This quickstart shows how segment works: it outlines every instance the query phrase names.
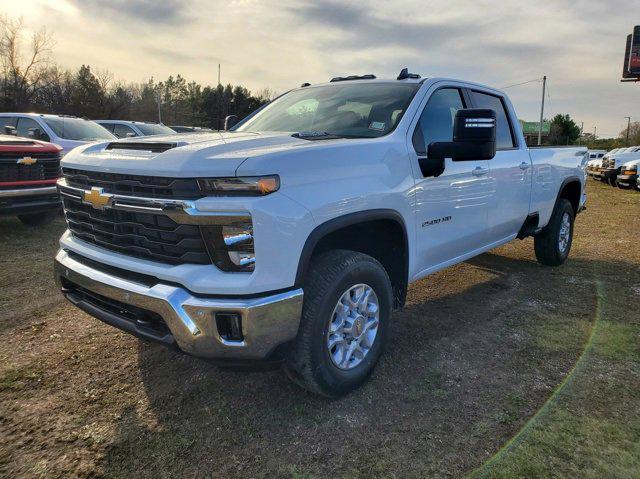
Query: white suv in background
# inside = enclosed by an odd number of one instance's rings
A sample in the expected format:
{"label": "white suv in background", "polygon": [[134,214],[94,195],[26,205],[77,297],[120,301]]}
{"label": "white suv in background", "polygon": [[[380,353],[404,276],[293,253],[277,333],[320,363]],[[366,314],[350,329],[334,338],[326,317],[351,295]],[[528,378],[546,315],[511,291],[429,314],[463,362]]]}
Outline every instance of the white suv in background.
{"label": "white suv in background", "polygon": [[159,135],[171,135],[176,133],[174,130],[162,124],[133,121],[115,120],[94,120],[100,125],[108,130],[119,138],[126,138]]}
{"label": "white suv in background", "polygon": [[92,121],[71,116],[28,113],[0,113],[0,133],[58,144],[63,149],[61,153],[63,155],[78,146],[98,140],[113,140],[115,136],[99,125]]}

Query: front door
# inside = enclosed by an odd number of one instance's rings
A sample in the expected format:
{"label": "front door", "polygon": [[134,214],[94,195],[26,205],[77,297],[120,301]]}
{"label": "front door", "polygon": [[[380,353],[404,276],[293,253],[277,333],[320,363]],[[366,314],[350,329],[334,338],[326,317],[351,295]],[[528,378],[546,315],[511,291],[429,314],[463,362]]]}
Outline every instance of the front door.
{"label": "front door", "polygon": [[[412,144],[412,165],[416,179],[415,196],[416,208],[417,254],[419,261],[419,275],[424,274],[452,263],[466,254],[481,248],[487,244],[486,228],[489,202],[493,193],[488,179],[489,161],[484,160],[472,161],[454,161],[445,158],[444,172],[438,177],[428,176],[420,169],[419,158],[424,155],[430,143],[438,141],[452,141],[455,112],[466,107],[462,90],[455,87],[444,87],[434,91],[429,98],[417,123]],[[417,146],[415,138],[419,138]]]}

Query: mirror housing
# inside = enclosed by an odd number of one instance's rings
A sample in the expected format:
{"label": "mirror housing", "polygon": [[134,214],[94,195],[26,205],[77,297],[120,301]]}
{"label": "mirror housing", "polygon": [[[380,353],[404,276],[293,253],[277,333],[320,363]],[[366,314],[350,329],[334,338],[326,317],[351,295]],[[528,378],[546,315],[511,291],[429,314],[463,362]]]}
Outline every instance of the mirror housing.
{"label": "mirror housing", "polygon": [[6,135],[17,136],[17,132],[16,127],[8,125],[7,124],[4,128],[4,132]]}
{"label": "mirror housing", "polygon": [[491,160],[496,154],[496,114],[494,110],[488,109],[461,109],[455,113],[453,141],[449,142],[434,142],[428,145],[428,159],[441,160],[449,157],[454,161],[464,161]]}
{"label": "mirror housing", "polygon": [[239,119],[237,115],[229,115],[225,118],[224,125],[224,130],[228,131],[229,130],[239,122]]}

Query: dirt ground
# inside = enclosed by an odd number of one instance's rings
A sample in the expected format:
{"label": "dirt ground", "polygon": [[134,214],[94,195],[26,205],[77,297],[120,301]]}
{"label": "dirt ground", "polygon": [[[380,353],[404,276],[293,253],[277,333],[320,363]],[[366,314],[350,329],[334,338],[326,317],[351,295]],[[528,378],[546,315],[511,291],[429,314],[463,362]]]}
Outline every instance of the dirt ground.
{"label": "dirt ground", "polygon": [[314,397],[289,382],[281,371],[243,372],[225,370],[121,333],[65,303],[52,280],[52,258],[64,226],[62,219],[45,228],[27,229],[14,219],[0,219],[0,476],[5,477],[454,477],[640,477],[640,192],[618,190],[589,180],[589,209],[579,216],[571,256],[563,267],[549,268],[536,264],[532,239],[518,241],[411,285],[405,310],[394,314],[389,347],[369,383],[344,399],[330,401]]}

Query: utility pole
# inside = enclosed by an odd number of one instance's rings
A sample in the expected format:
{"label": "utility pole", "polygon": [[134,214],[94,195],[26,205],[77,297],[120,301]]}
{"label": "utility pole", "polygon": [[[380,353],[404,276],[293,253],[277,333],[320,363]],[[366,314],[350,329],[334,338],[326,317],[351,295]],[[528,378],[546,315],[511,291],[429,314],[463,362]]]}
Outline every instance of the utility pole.
{"label": "utility pole", "polygon": [[157,105],[158,111],[158,123],[161,124],[162,124],[161,112],[161,98],[160,91],[157,91],[156,96]]}
{"label": "utility pole", "polygon": [[580,130],[580,142],[582,143],[584,141],[583,138],[583,131],[584,123],[582,120]]}
{"label": "utility pole", "polygon": [[218,64],[218,81],[217,90],[218,102],[217,121],[216,128],[219,132],[220,126],[222,110],[222,102],[221,79],[221,66],[222,65]]}
{"label": "utility pole", "polygon": [[632,117],[628,116],[626,117],[625,117],[628,121],[627,129],[626,134],[626,147],[629,147],[629,141],[630,123],[631,118]]}
{"label": "utility pole", "polygon": [[541,105],[540,120],[538,136],[538,146],[540,146],[542,137],[543,122],[544,108],[545,99],[546,79],[546,74],[543,78],[542,99]]}

